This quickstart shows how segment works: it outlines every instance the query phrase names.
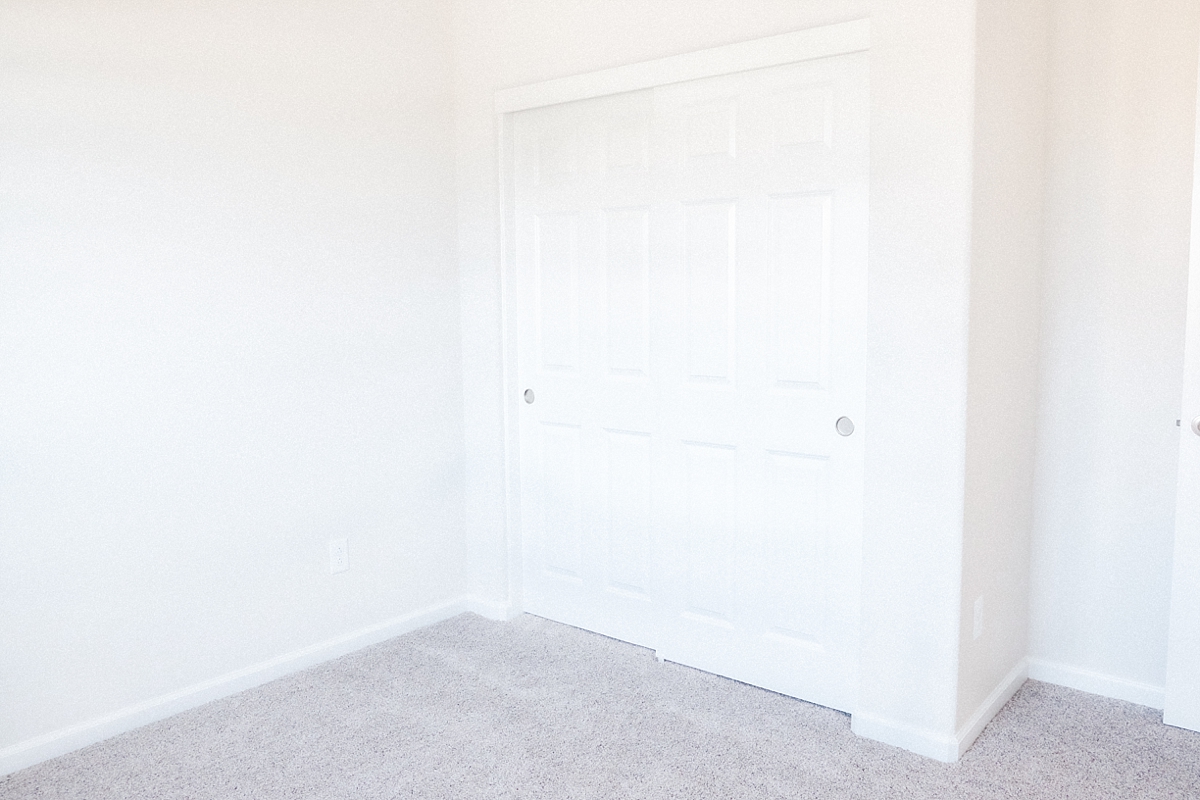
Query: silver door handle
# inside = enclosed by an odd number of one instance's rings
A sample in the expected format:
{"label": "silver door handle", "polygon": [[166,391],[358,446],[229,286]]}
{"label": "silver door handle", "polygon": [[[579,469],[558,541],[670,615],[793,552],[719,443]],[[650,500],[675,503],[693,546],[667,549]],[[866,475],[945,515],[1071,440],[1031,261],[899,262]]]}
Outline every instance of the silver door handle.
{"label": "silver door handle", "polygon": [[1192,421],[1190,426],[1192,430],[1195,434],[1200,435],[1200,416],[1196,416]]}
{"label": "silver door handle", "polygon": [[838,434],[844,437],[850,436],[855,431],[855,426],[852,420],[849,417],[843,416],[838,418],[835,424],[835,428]]}
{"label": "silver door handle", "polygon": [[531,388],[527,388],[523,393],[523,397],[526,404],[533,404],[535,400],[535,394]]}

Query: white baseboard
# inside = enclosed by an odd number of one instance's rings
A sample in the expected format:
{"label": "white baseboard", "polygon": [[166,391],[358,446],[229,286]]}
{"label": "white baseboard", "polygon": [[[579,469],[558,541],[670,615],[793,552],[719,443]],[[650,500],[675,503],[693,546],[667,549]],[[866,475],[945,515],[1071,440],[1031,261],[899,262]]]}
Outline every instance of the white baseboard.
{"label": "white baseboard", "polygon": [[958,742],[955,736],[939,734],[931,730],[916,727],[873,715],[857,712],[852,714],[851,723],[852,731],[858,735],[917,753],[936,760],[949,763],[956,761],[959,755]]}
{"label": "white baseboard", "polygon": [[967,751],[987,725],[1022,686],[1029,677],[1029,660],[1022,658],[1010,672],[993,690],[968,721],[959,730],[956,736],[957,742],[957,758]]}
{"label": "white baseboard", "polygon": [[1161,710],[1164,706],[1165,691],[1164,687],[1129,680],[1068,665],[1035,658],[1029,658],[1029,678],[1115,699],[1121,700]]}
{"label": "white baseboard", "polygon": [[465,599],[466,610],[490,620],[501,621],[510,621],[522,613],[520,609],[509,603],[484,599],[478,596],[470,596]]}
{"label": "white baseboard", "polygon": [[1023,658],[995,688],[967,722],[953,735],[942,734],[873,715],[861,713],[852,713],[852,730],[858,735],[908,750],[942,762],[955,763],[971,745],[991,720],[1024,683],[1028,675],[1027,661]]}
{"label": "white baseboard", "polygon": [[32,738],[0,750],[0,777],[212,701],[231,695],[360,649],[470,611],[491,619],[507,619],[503,614],[509,606],[472,597],[457,598],[328,640],[119,710],[110,714]]}
{"label": "white baseboard", "polygon": [[947,736],[868,714],[856,713],[852,715],[852,730],[859,735],[909,750],[940,761],[953,762],[966,752],[988,723],[1029,678],[1090,693],[1160,709],[1164,706],[1164,688],[1119,678],[1075,667],[1029,657],[1017,664],[954,736]]}

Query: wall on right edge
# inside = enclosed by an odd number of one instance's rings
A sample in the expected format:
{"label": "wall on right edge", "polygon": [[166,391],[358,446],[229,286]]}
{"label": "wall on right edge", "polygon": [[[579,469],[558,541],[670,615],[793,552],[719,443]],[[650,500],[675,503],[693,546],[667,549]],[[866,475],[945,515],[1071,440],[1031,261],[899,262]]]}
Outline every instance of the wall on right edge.
{"label": "wall on right edge", "polygon": [[1160,703],[1164,680],[1185,308],[1200,6],[1192,0],[1052,0],[1050,80],[1047,131],[1040,391],[1031,568],[1030,654],[1032,676],[1148,704]]}

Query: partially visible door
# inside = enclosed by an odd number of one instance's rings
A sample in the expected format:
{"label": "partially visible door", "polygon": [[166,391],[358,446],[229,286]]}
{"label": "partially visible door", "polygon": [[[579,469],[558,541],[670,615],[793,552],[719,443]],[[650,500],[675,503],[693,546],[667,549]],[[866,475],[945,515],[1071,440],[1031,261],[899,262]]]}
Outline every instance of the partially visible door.
{"label": "partially visible door", "polygon": [[1198,100],[1196,163],[1193,196],[1186,341],[1175,533],[1164,723],[1200,731],[1200,100]]}
{"label": "partially visible door", "polygon": [[660,656],[843,710],[851,710],[855,688],[862,493],[866,265],[868,84],[865,53],[678,84],[518,113],[514,122],[518,373],[526,397],[520,423],[525,610],[656,649]]}

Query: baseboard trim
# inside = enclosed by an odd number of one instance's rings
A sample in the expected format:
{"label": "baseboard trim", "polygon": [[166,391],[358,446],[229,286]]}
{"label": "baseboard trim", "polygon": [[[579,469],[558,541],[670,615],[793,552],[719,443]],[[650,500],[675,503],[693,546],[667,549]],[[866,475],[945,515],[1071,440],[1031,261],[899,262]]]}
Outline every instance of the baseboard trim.
{"label": "baseboard trim", "polygon": [[503,619],[498,614],[508,606],[471,597],[460,597],[279,656],[81,723],[32,738],[0,750],[0,776],[9,774],[206,703],[231,695],[360,649],[470,611],[492,619]]}
{"label": "baseboard trim", "polygon": [[971,746],[987,725],[1029,678],[1029,666],[1028,659],[1022,658],[1009,673],[993,690],[972,716],[959,730],[956,736],[957,742],[957,758],[962,756]]}
{"label": "baseboard trim", "polygon": [[521,610],[510,603],[490,600],[477,596],[470,596],[465,599],[466,610],[490,620],[499,621],[510,621],[521,614]]}
{"label": "baseboard trim", "polygon": [[857,712],[852,714],[851,725],[852,731],[858,735],[904,749],[946,763],[954,763],[967,751],[988,723],[1020,688],[1028,677],[1027,659],[1022,659],[997,686],[966,723],[952,736],[898,722],[879,716]]}
{"label": "baseboard trim", "polygon": [[957,760],[959,754],[957,738],[953,736],[941,735],[933,731],[901,723],[874,715],[856,712],[852,714],[851,727],[855,734],[916,753],[942,762],[951,763]]}
{"label": "baseboard trim", "polygon": [[1165,688],[1120,678],[1068,665],[1035,658],[1029,658],[1029,678],[1111,698],[1163,710],[1165,702]]}

